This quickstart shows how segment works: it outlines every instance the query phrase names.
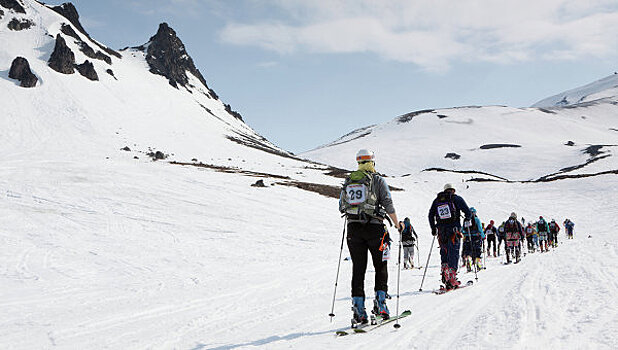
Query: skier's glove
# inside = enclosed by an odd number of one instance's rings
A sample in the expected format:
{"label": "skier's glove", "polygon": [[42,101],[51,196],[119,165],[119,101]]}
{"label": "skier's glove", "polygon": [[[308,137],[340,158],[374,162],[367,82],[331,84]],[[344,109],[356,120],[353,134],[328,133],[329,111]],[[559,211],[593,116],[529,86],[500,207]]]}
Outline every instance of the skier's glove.
{"label": "skier's glove", "polygon": [[437,232],[438,234],[437,228],[433,227],[435,228],[432,228],[432,232],[431,232],[433,236],[437,236]]}

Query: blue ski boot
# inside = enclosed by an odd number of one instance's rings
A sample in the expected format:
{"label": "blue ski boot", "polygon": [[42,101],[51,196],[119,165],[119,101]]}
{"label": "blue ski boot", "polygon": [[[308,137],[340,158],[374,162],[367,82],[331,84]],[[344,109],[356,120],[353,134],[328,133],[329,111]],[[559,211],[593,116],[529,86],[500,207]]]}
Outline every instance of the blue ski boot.
{"label": "blue ski boot", "polygon": [[352,307],[353,315],[352,324],[352,328],[354,328],[358,325],[368,324],[368,319],[364,304],[366,299],[363,297],[352,297]]}
{"label": "blue ski boot", "polygon": [[376,296],[374,300],[374,307],[373,312],[376,316],[380,315],[383,320],[385,320],[389,319],[389,311],[385,301],[386,299],[386,293],[387,292],[379,290],[381,291],[376,291]]}

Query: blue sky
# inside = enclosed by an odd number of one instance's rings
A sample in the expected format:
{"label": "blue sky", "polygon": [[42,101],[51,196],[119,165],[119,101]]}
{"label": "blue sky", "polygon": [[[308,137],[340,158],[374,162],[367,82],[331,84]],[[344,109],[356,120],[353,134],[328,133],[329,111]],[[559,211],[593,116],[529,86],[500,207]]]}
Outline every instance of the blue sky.
{"label": "blue sky", "polygon": [[73,0],[80,14],[83,25],[94,38],[114,48],[143,44],[156,32],[159,23],[165,21],[175,29],[209,84],[223,100],[241,113],[247,123],[279,146],[298,153],[331,141],[356,128],[383,122],[413,110],[471,105],[503,105],[522,107],[554,94],[598,80],[618,70],[618,0],[457,0],[105,0]]}

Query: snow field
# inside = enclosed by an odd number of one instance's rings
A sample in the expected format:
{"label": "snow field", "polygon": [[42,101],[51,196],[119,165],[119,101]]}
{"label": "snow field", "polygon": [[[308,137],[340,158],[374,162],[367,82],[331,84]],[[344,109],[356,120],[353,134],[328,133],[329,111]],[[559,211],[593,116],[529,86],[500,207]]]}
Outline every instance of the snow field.
{"label": "snow field", "polygon": [[[209,349],[358,348],[381,346],[392,348],[535,348],[541,345],[563,348],[611,348],[616,339],[611,336],[617,328],[615,294],[618,251],[612,235],[617,205],[594,198],[613,198],[616,179],[603,176],[603,181],[573,180],[547,184],[471,184],[470,189],[456,185],[469,204],[478,208],[482,221],[499,220],[515,210],[532,219],[537,213],[563,221],[562,212],[576,223],[576,240],[566,242],[561,231],[559,250],[526,256],[519,265],[502,266],[500,258],[487,258],[488,269],[479,273],[479,281],[471,288],[436,297],[431,291],[439,287],[439,250],[434,247],[423,291],[418,292],[423,270],[402,270],[400,310],[411,309],[414,314],[403,321],[399,332],[387,326],[370,334],[336,338],[333,332],[349,325],[351,261],[342,261],[333,324],[328,322],[343,223],[338,214],[336,200],[288,187],[252,188],[255,178],[159,163],[142,164],[122,161],[80,163],[48,161],[2,166],[0,240],[5,249],[0,256],[3,316],[0,320],[0,342],[16,349],[39,348]],[[420,236],[420,261],[424,266],[431,240],[425,216],[432,198],[445,179],[419,176],[387,180],[407,190],[393,194],[400,217],[410,216]],[[397,235],[392,228],[394,254],[389,267],[390,294],[396,294]],[[369,265],[366,279],[367,307],[371,307],[373,268]],[[459,276],[464,281],[475,277],[468,273]],[[394,314],[395,297],[388,304]]]}

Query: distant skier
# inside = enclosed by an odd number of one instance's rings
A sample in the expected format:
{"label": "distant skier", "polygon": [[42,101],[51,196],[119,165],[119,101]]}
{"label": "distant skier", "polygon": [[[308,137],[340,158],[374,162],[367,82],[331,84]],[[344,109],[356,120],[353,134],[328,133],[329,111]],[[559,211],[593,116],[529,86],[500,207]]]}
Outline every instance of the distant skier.
{"label": "distant skier", "polygon": [[[527,223],[529,224],[525,227],[525,235],[527,240],[527,244],[528,252],[530,253],[534,253],[535,249],[538,244],[538,238],[535,230],[531,223]],[[536,241],[536,245],[535,242],[535,238],[537,238]]]}
{"label": "distant skier", "polygon": [[457,274],[461,233],[460,213],[462,210],[465,215],[464,225],[468,227],[471,225],[470,221],[471,213],[466,203],[463,198],[455,194],[455,188],[450,184],[444,185],[444,191],[439,193],[433,202],[429,211],[428,217],[433,236],[438,236],[441,258],[441,271],[442,281],[446,289],[452,289],[457,287],[461,284],[457,279]]}
{"label": "distant skier", "polygon": [[481,222],[477,215],[477,212],[475,208],[471,207],[470,209],[471,215],[471,219],[470,221],[471,225],[468,229],[464,228],[464,232],[468,232],[471,234],[472,242],[472,256],[473,264],[475,264],[478,271],[483,268],[481,259],[483,242],[485,238],[485,234],[482,228]]}
{"label": "distant skier", "polygon": [[404,269],[409,269],[414,268],[414,248],[418,237],[408,217],[406,217],[403,222],[400,226],[402,230],[402,243],[404,254]]}
{"label": "distant skier", "polygon": [[[497,248],[498,252],[498,256],[500,256],[500,250],[503,240],[504,242],[506,238],[505,236],[505,232],[504,228],[505,222],[501,222],[503,223],[498,227],[498,232],[497,236],[498,240],[498,246]],[[506,242],[505,244],[505,252],[506,250]]]}
{"label": "distant skier", "polygon": [[510,258],[512,257],[515,259],[515,263],[519,263],[521,256],[521,239],[523,236],[523,229],[520,222],[517,219],[517,215],[513,212],[508,219],[505,224],[504,228],[506,236],[506,262],[507,264],[511,262]]}
{"label": "distant skier", "polygon": [[548,245],[549,227],[547,223],[544,219],[543,216],[540,216],[536,226],[537,226],[537,232],[539,236],[539,240],[540,248],[541,252],[547,252],[549,248]]}
{"label": "distant skier", "polygon": [[375,157],[373,152],[362,149],[356,155],[358,170],[351,173],[345,181],[340,195],[339,206],[340,212],[345,214],[347,227],[347,243],[353,266],[352,284],[353,322],[363,324],[368,322],[365,306],[365,299],[364,282],[367,263],[367,250],[371,253],[375,274],[375,296],[373,312],[380,315],[385,319],[389,319],[389,312],[385,302],[388,289],[387,257],[383,253],[388,250],[389,239],[387,226],[383,223],[384,218],[390,218],[398,230],[400,229],[396,213],[387,183],[375,170]]}
{"label": "distant skier", "polygon": [[491,256],[491,251],[493,246],[493,256],[496,257],[496,236],[498,231],[494,224],[494,220],[490,220],[490,224],[485,228],[485,234],[487,238],[486,240],[487,242],[487,255]]}
{"label": "distant skier", "polygon": [[558,223],[553,219],[552,219],[549,225],[549,230],[551,237],[551,243],[554,248],[558,246],[558,232],[560,231],[560,227]]}
{"label": "distant skier", "polygon": [[569,239],[573,239],[574,229],[575,224],[569,219],[567,218],[564,225],[565,227],[565,231],[567,234],[567,238]]}

